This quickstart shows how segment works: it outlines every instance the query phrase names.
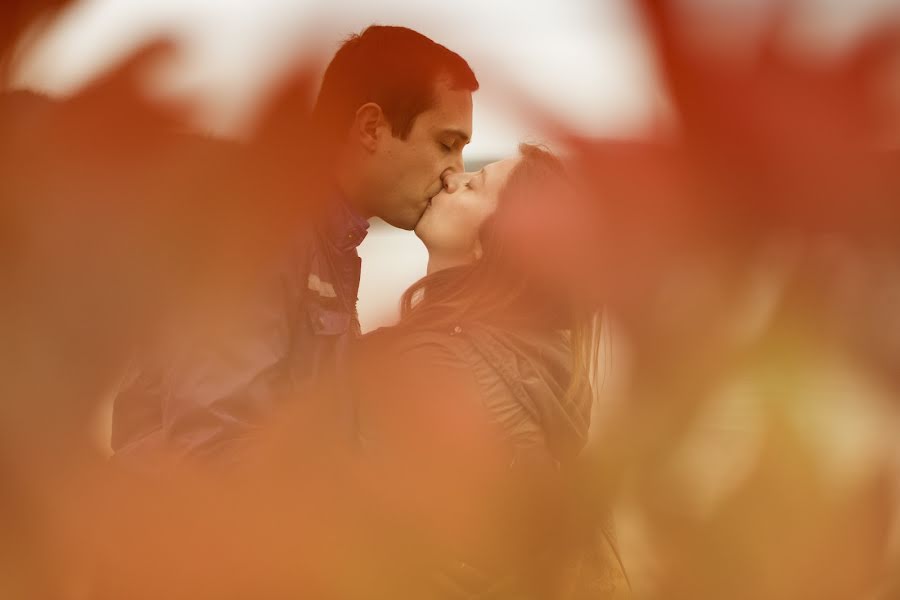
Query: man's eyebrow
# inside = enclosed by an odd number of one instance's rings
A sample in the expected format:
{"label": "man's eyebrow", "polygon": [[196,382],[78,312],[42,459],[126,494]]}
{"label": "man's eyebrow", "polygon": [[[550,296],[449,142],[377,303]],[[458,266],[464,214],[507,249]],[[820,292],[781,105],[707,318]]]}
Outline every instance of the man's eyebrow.
{"label": "man's eyebrow", "polygon": [[468,134],[462,130],[456,129],[446,129],[441,132],[441,135],[452,135],[462,140],[464,144],[468,144],[470,142],[470,138]]}

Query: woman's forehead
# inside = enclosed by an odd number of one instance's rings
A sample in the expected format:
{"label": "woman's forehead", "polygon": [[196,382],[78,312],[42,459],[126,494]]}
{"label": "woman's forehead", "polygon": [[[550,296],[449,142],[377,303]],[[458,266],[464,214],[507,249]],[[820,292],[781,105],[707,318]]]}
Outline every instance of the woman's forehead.
{"label": "woman's forehead", "polygon": [[520,161],[522,157],[513,157],[494,162],[484,166],[485,180],[486,185],[502,184]]}

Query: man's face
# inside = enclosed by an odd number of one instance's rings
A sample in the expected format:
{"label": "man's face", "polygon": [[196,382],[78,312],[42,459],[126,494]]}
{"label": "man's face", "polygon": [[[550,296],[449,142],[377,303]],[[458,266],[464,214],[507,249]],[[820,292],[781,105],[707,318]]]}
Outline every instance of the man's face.
{"label": "man's face", "polygon": [[409,230],[414,229],[432,197],[443,189],[443,177],[463,171],[462,149],[469,142],[472,132],[472,96],[469,90],[451,89],[449,81],[440,78],[435,85],[435,105],[417,116],[405,140],[389,134],[380,136],[378,145],[372,157],[373,162],[371,212],[393,226]]}

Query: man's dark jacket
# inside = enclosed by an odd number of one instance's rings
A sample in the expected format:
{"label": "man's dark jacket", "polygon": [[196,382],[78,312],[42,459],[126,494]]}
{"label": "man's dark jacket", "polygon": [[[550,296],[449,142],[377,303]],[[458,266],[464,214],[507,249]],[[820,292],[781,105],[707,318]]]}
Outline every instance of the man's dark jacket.
{"label": "man's dark jacket", "polygon": [[367,233],[368,223],[353,212],[338,195],[317,218],[301,227],[288,254],[253,277],[253,284],[242,295],[237,309],[202,335],[189,335],[169,349],[140,352],[115,399],[111,443],[118,461],[131,462],[158,453],[177,458],[186,457],[230,461],[278,409],[282,402],[304,402],[315,384],[343,371],[350,344],[361,333],[356,310],[361,264],[357,249]]}

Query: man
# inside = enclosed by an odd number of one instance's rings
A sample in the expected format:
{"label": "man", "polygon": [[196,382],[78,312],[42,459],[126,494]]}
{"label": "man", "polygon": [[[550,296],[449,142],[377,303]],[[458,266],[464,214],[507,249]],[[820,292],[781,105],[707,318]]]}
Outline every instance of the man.
{"label": "man", "polygon": [[117,396],[114,410],[112,445],[120,461],[158,451],[170,455],[229,459],[275,411],[281,398],[301,403],[308,397],[310,384],[339,375],[350,341],[360,333],[356,307],[361,262],[356,249],[366,235],[367,219],[377,216],[395,227],[412,230],[432,197],[442,189],[445,177],[462,169],[462,149],[472,135],[472,93],[478,89],[477,78],[463,58],[419,33],[400,27],[372,26],[343,43],[326,70],[313,114],[316,141],[328,155],[334,191],[313,218],[299,227],[291,256],[255,278],[252,286],[202,335],[193,334],[175,346],[142,352],[130,379]]}

